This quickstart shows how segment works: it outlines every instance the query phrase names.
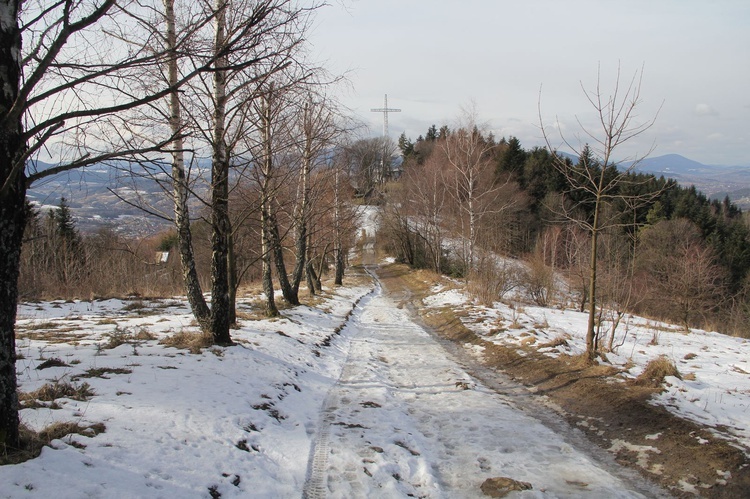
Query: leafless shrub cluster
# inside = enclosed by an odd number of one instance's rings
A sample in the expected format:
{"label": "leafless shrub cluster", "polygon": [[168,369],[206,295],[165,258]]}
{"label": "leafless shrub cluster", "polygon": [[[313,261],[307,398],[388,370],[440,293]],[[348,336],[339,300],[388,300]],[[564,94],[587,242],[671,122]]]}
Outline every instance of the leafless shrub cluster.
{"label": "leafless shrub cluster", "polygon": [[553,298],[555,293],[555,274],[553,269],[545,264],[544,259],[537,255],[533,255],[528,261],[521,278],[522,285],[534,303],[540,306],[548,306]]}
{"label": "leafless shrub cluster", "polygon": [[61,257],[60,252],[65,253],[65,246],[56,236],[53,228],[40,226],[33,217],[27,229],[27,240],[22,249],[19,283],[19,294],[23,300],[46,299],[84,299],[137,296],[173,296],[182,292],[179,263],[173,256],[165,264],[158,260],[158,251],[164,237],[158,236],[140,240],[128,240],[105,228],[94,234],[77,235],[75,258]]}
{"label": "leafless shrub cluster", "polygon": [[476,297],[483,303],[488,306],[492,306],[493,302],[503,300],[507,294],[521,285],[524,279],[524,272],[518,264],[504,259],[500,260],[489,256],[483,256],[479,261],[474,272],[474,277],[469,283],[468,289],[471,294]]}

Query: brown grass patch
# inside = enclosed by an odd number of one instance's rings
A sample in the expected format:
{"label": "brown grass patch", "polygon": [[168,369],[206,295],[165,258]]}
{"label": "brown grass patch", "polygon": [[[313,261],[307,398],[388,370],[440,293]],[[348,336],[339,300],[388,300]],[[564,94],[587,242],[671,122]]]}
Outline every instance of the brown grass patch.
{"label": "brown grass patch", "polygon": [[663,385],[665,377],[672,376],[683,379],[673,362],[667,357],[663,355],[650,361],[646,366],[644,372],[637,377],[632,383],[642,386],[649,386],[657,388]]}
{"label": "brown grass patch", "polygon": [[159,344],[169,347],[188,350],[190,353],[197,354],[201,353],[202,349],[212,346],[213,342],[211,337],[200,332],[183,331],[183,330],[161,340]]}
{"label": "brown grass patch", "polygon": [[[21,423],[19,430],[20,436],[20,449],[3,449],[0,445],[0,465],[18,464],[37,457],[44,446],[50,445],[53,440],[62,439],[66,436],[76,434],[88,437],[93,437],[106,431],[105,425],[101,423],[85,426],[72,422],[55,422],[37,433]],[[85,446],[68,438],[67,444],[83,449]]]}
{"label": "brown grass patch", "polygon": [[19,331],[17,335],[17,339],[26,339],[39,341],[43,341],[49,344],[54,344],[69,343],[74,345],[78,343],[82,336],[77,334],[69,334],[74,331],[80,331],[80,328],[74,328],[70,327],[52,331]]}
{"label": "brown grass patch", "polygon": [[568,346],[568,337],[564,336],[565,335],[560,335],[547,342],[539,344],[538,348],[554,348],[562,346]]}
{"label": "brown grass patch", "polygon": [[94,368],[87,370],[84,374],[76,375],[71,379],[76,380],[83,378],[92,378],[96,377],[98,378],[109,379],[108,374],[128,374],[132,373],[132,370],[125,368],[109,368],[104,367],[100,368]]}
{"label": "brown grass patch", "polygon": [[96,394],[87,382],[77,386],[67,382],[54,382],[45,384],[33,392],[19,393],[19,402],[26,408],[32,408],[45,407],[54,408],[59,406],[52,406],[43,402],[50,402],[54,404],[57,399],[63,398],[67,398],[84,402]]}

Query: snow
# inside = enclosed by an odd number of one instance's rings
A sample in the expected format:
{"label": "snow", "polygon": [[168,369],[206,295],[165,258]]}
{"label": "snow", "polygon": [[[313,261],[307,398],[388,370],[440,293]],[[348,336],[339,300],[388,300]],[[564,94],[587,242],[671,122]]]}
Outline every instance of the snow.
{"label": "snow", "polygon": [[[483,497],[479,487],[486,478],[504,476],[532,484],[534,489],[515,493],[515,497],[640,497],[658,494],[556,426],[547,425],[525,404],[526,390],[510,383],[500,392],[474,378],[376,282],[357,275],[357,284],[330,290],[312,304],[286,309],[278,319],[255,318],[257,296],[240,301],[241,327],[231,332],[237,346],[208,348],[196,354],[159,343],[174,334],[198,332],[184,299],[147,299],[24,303],[19,306],[17,323],[19,390],[28,393],[48,383],[89,384],[95,394],[87,400],[58,399],[58,407],[23,408],[22,422],[37,431],[56,422],[73,421],[85,428],[103,422],[107,431],[86,436],[73,434],[52,442],[38,458],[16,465],[0,467],[0,497],[111,498],[162,497],[334,497]],[[606,357],[628,377],[638,376],[649,361],[665,355],[676,364],[683,378],[668,377],[665,391],[652,402],[708,427],[746,451],[750,448],[750,359],[747,340],[694,330],[689,333],[666,324],[626,315],[615,332],[615,350]],[[583,352],[587,315],[573,310],[531,306],[520,299],[484,308],[470,299],[455,281],[445,281],[423,302],[426,307],[465,308],[464,323],[489,341],[512,345],[531,344],[550,356]],[[628,449],[646,466],[656,447],[614,440],[610,451]],[[37,369],[49,359],[60,359],[65,366]],[[466,348],[480,357],[485,349],[475,345]],[[595,426],[600,422],[581,420],[579,426]],[[127,340],[112,349],[108,347],[117,338]],[[658,443],[660,432],[646,438]],[[696,435],[697,446],[707,442]]]}
{"label": "snow", "polygon": [[[0,497],[80,498],[195,497],[305,497],[482,497],[479,487],[487,477],[504,476],[531,483],[534,489],[519,493],[517,497],[644,497],[610,469],[614,464],[599,462],[517,406],[510,394],[499,394],[469,376],[420,325],[376,284],[337,288],[313,306],[301,306],[284,310],[281,319],[245,319],[232,334],[238,346],[208,348],[197,354],[159,344],[159,340],[180,332],[196,332],[192,317],[183,300],[121,300],[27,303],[18,308],[19,383],[23,393],[53,382],[88,383],[96,394],[88,400],[58,399],[59,408],[22,409],[22,422],[37,430],[58,421],[74,421],[84,428],[102,422],[107,430],[95,436],[71,435],[52,442],[37,458],[18,465],[0,467]],[[141,333],[141,338],[108,349],[108,343],[118,335]],[[44,360],[60,359],[66,366],[37,369]],[[251,313],[251,301],[240,302],[239,312]]]}
{"label": "snow", "polygon": [[[638,317],[625,315],[615,331],[614,351],[606,354],[608,363],[623,370],[624,379],[638,377],[649,361],[665,356],[677,366],[682,378],[667,377],[664,391],[652,401],[679,415],[709,428],[718,436],[727,439],[750,454],[750,340],[694,329],[688,333],[681,327]],[[491,341],[508,345],[532,344],[548,355],[557,356],[563,353],[576,355],[585,351],[585,337],[588,315],[575,310],[539,307],[521,303],[495,303],[493,307],[485,307],[473,302],[465,292],[453,289],[445,290],[435,289],[435,294],[425,301],[427,306],[438,307],[447,305],[466,308],[470,313],[463,319],[466,326]],[[611,334],[611,321],[604,321],[602,329],[606,342]]]}

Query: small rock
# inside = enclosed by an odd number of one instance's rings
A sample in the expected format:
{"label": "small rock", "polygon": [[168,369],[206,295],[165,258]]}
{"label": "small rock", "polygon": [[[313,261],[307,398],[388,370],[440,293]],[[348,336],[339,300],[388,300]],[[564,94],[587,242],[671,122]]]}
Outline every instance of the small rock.
{"label": "small rock", "polygon": [[504,497],[513,491],[531,490],[532,486],[530,483],[518,481],[505,477],[495,477],[487,479],[481,486],[481,489],[484,494],[490,497],[496,498],[500,498]]}

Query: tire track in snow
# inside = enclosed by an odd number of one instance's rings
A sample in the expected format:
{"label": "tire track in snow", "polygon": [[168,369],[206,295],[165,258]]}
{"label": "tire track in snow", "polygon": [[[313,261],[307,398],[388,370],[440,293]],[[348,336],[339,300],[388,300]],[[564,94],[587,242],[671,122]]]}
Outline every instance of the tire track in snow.
{"label": "tire track in snow", "polygon": [[[308,469],[302,495],[303,499],[325,499],[328,495],[328,487],[327,483],[328,473],[328,458],[330,454],[330,431],[335,419],[335,412],[338,408],[338,395],[342,382],[348,378],[350,367],[351,344],[348,354],[338,379],[328,392],[321,411],[321,416],[318,426],[318,433],[312,444],[308,464]],[[376,284],[375,288],[356,303],[353,310],[349,315],[346,322],[342,327],[342,331],[348,328],[362,312],[366,303],[382,291],[380,283],[375,279]]]}

